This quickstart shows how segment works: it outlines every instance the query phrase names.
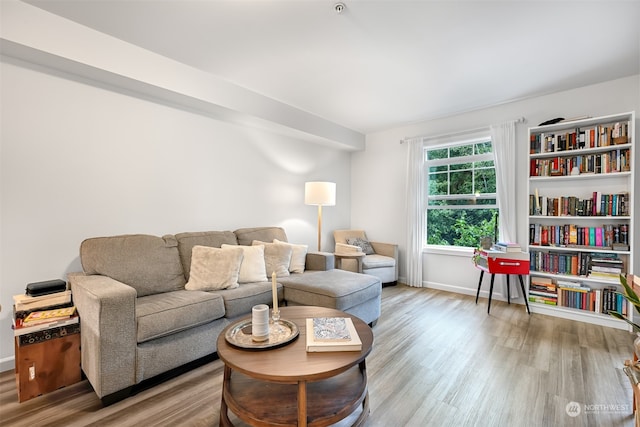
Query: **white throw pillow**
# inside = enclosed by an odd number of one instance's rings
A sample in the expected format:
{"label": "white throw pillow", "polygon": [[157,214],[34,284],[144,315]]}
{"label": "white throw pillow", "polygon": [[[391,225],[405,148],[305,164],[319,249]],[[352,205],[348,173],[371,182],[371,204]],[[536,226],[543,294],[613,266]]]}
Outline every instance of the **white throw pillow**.
{"label": "white throw pillow", "polygon": [[251,246],[260,245],[264,245],[265,263],[267,277],[271,278],[273,272],[275,272],[277,277],[285,277],[290,275],[289,270],[289,266],[292,252],[292,248],[288,245],[264,242],[254,240]]}
{"label": "white throw pillow", "polygon": [[195,245],[192,250],[192,256],[189,280],[185,286],[186,290],[199,290],[206,291],[210,290],[231,289],[238,287],[238,279],[240,267],[243,257],[243,252],[241,248],[233,249],[225,249]]}
{"label": "white throw pillow", "polygon": [[274,239],[273,243],[280,244],[289,245],[292,249],[292,253],[289,268],[290,273],[303,273],[305,269],[306,259],[306,255],[308,251],[308,245],[296,244],[292,244],[287,242],[283,242],[276,239]]}
{"label": "white throw pillow", "polygon": [[238,281],[240,284],[244,283],[263,282],[267,281],[264,253],[264,245],[247,246],[222,244],[222,249],[224,250],[238,248],[242,249],[244,255],[242,261],[240,268]]}

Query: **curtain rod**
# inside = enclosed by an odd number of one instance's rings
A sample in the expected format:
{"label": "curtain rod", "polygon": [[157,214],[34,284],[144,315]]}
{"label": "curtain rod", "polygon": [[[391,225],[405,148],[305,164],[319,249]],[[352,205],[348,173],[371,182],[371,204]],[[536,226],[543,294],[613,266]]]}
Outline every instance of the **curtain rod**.
{"label": "curtain rod", "polygon": [[[477,132],[490,129],[490,125],[481,127],[459,131],[447,133],[431,136],[422,136],[406,137],[400,140],[400,144],[402,144],[408,140],[416,138],[422,138],[428,140],[436,139],[444,137],[448,137],[462,135]],[[525,117],[521,117],[516,119],[505,121],[506,122],[523,123],[526,121]]]}

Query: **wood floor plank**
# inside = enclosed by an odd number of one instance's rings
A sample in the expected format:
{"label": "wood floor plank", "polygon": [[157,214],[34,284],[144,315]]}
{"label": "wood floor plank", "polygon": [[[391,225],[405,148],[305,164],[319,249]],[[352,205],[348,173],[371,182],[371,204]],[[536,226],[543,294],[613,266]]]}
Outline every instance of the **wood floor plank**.
{"label": "wood floor plank", "polygon": [[[374,330],[374,348],[367,362],[371,414],[366,425],[370,427],[405,426],[597,426],[633,426],[631,386],[622,369],[624,361],[632,356],[634,338],[629,332],[535,314],[529,316],[521,305],[492,300],[491,315],[486,314],[487,300],[482,298],[475,305],[475,297],[427,289],[419,289],[399,286],[383,288],[382,315]],[[209,427],[218,425],[223,364],[217,360],[161,383],[108,407],[103,407],[88,383],[84,381],[23,403],[18,403],[13,372],[0,373],[0,426],[43,426],[50,427],[116,426],[120,427],[177,426]],[[566,407],[576,401],[582,412],[574,417],[568,415]]]}

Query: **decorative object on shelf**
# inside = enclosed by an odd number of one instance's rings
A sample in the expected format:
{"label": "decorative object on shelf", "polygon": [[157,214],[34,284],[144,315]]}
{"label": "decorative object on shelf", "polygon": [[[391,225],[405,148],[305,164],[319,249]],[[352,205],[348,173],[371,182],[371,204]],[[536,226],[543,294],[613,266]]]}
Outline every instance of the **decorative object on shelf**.
{"label": "decorative object on shelf", "polygon": [[480,240],[480,248],[485,249],[491,249],[491,248],[493,244],[493,238],[490,236],[482,236]]}
{"label": "decorative object on shelf", "polygon": [[332,182],[305,182],[305,205],[318,205],[318,221],[317,225],[318,229],[318,251],[321,252],[321,239],[322,217],[322,206],[334,206],[336,203],[336,184]]}

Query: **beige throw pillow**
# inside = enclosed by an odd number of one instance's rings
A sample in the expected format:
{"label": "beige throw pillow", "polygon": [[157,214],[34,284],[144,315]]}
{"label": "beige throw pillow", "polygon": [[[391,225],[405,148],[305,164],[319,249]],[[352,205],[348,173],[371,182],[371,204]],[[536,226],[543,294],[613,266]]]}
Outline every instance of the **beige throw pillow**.
{"label": "beige throw pillow", "polygon": [[262,282],[267,281],[264,251],[264,245],[246,246],[241,246],[224,244],[221,246],[223,250],[239,248],[243,251],[243,257],[239,272],[238,283],[242,284],[245,283]]}
{"label": "beige throw pillow", "polygon": [[274,271],[278,277],[284,277],[289,276],[289,268],[292,252],[292,248],[287,245],[274,243],[270,243],[254,240],[251,246],[260,245],[264,245],[265,249],[265,264],[267,277],[270,279]]}
{"label": "beige throw pillow", "polygon": [[303,273],[305,269],[306,259],[306,255],[308,251],[308,245],[297,244],[293,244],[286,242],[279,241],[278,239],[274,239],[273,243],[280,244],[289,245],[292,249],[292,253],[289,268],[290,273]]}
{"label": "beige throw pillow", "polygon": [[186,290],[201,290],[206,291],[210,290],[231,289],[239,287],[238,282],[239,272],[243,256],[243,250],[240,248],[233,248],[225,249],[195,245],[192,250],[192,256],[189,280],[185,286]]}

